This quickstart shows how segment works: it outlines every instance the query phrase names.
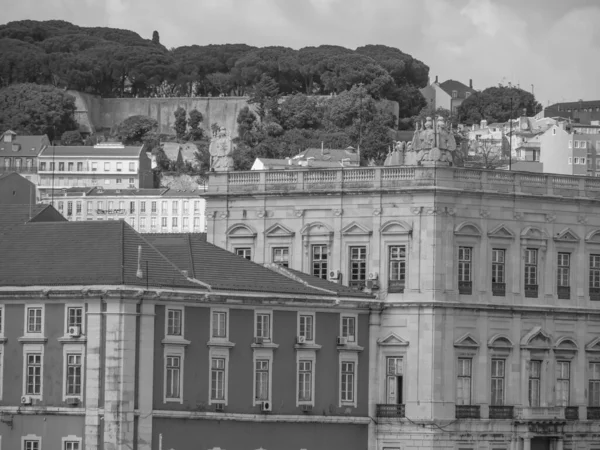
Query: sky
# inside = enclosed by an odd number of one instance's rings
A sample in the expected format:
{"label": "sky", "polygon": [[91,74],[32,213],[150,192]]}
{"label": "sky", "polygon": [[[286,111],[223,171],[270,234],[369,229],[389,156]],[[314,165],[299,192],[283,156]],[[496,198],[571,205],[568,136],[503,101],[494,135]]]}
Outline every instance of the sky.
{"label": "sky", "polygon": [[544,106],[555,102],[600,99],[600,0],[168,0],[20,0],[4,2],[2,23],[25,19],[39,20],[60,19],[82,26],[105,26],[132,30],[149,39],[155,29],[159,32],[161,43],[168,48],[196,44],[244,43],[255,46],[285,46],[295,48],[328,44],[354,48],[368,44],[382,44],[395,47],[428,64],[432,82],[438,75],[440,83],[450,78],[467,84],[471,78],[475,89],[511,83],[533,93]]}

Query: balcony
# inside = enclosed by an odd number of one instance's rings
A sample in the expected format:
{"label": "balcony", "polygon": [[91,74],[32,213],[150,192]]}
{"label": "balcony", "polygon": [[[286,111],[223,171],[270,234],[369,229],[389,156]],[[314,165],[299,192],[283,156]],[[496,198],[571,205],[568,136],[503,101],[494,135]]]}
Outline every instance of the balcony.
{"label": "balcony", "polygon": [[376,404],[376,416],[379,417],[399,417],[397,418],[405,417],[405,405],[401,404]]}
{"label": "balcony", "polygon": [[564,299],[569,300],[570,298],[570,287],[568,286],[557,286],[557,291],[558,299]]}
{"label": "balcony", "polygon": [[501,406],[493,405],[489,405],[489,419],[513,419],[514,415],[514,406],[507,406],[503,405]]}
{"label": "balcony", "polygon": [[587,420],[600,420],[600,407],[588,407],[587,410]]}
{"label": "balcony", "polygon": [[589,290],[589,294],[591,302],[592,301],[600,301],[600,288],[594,288],[590,287]]}
{"label": "balcony", "polygon": [[455,405],[455,415],[457,419],[478,419],[481,417],[480,412],[480,405]]}
{"label": "balcony", "polygon": [[459,281],[459,294],[464,295],[471,295],[472,293],[472,282],[470,281]]}
{"label": "balcony", "polygon": [[565,419],[570,420],[579,420],[579,407],[574,406],[576,407],[565,407]]}
{"label": "balcony", "polygon": [[542,420],[557,419],[565,419],[565,408],[561,407],[515,407],[515,418],[518,419]]}
{"label": "balcony", "polygon": [[492,283],[492,292],[493,296],[499,296],[503,297],[505,296],[506,288],[506,284],[504,283]]}
{"label": "balcony", "polygon": [[525,285],[525,297],[528,298],[538,298],[538,285]]}

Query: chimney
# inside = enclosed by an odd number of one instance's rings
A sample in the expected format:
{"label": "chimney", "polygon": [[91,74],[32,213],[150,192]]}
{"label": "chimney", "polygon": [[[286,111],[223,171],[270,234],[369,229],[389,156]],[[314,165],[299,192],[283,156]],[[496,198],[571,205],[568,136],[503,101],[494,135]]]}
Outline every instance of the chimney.
{"label": "chimney", "polygon": [[438,82],[438,77],[436,74],[435,81],[436,85]]}
{"label": "chimney", "polygon": [[136,277],[142,279],[143,277],[143,272],[141,268],[142,247],[140,244],[138,247],[138,265],[136,275]]}
{"label": "chimney", "polygon": [[472,79],[469,79],[469,88],[471,89],[473,88],[473,84]]}

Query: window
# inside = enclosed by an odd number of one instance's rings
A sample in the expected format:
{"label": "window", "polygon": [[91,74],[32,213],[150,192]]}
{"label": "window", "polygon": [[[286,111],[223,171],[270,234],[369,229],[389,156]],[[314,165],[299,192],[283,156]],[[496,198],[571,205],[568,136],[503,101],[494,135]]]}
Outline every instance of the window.
{"label": "window", "polygon": [[355,363],[348,361],[342,361],[341,366],[341,402],[354,402],[355,388]]}
{"label": "window", "polygon": [[185,231],[186,230],[189,228],[189,218],[187,217],[183,217],[182,221],[182,225]]}
{"label": "window", "polygon": [[574,157],[574,159],[573,163],[575,164],[579,164],[579,157]]}
{"label": "window", "polygon": [[67,332],[70,326],[76,326],[80,327],[80,331],[82,329],[83,321],[83,307],[67,307]]}
{"label": "window", "polygon": [[350,275],[349,286],[357,288],[364,289],[366,278],[366,246],[356,246],[354,247],[350,247],[350,266],[349,271]]}
{"label": "window", "polygon": [[600,407],[600,362],[590,362],[589,365],[589,397],[588,406],[595,407]]}
{"label": "window", "polygon": [[262,338],[266,341],[270,341],[271,337],[271,313],[256,313],[256,328],[255,337]]}
{"label": "window", "polygon": [[63,450],[80,450],[81,448],[81,442],[78,440],[63,440]]}
{"label": "window", "polygon": [[581,141],[580,144],[580,148],[585,149],[587,148],[587,141]]}
{"label": "window", "polygon": [[452,98],[458,98],[458,92],[457,90],[453,90],[452,93]]}
{"label": "window", "polygon": [[130,162],[129,165],[129,170],[130,172],[134,172],[135,170],[135,164],[134,162]]}
{"label": "window", "polygon": [[65,163],[63,162],[59,162],[59,167],[58,171],[62,172],[65,171]]}
{"label": "window", "polygon": [[83,163],[81,162],[77,162],[77,171],[79,172],[83,171]]}
{"label": "window", "polygon": [[125,204],[124,201],[119,201],[118,206],[119,204],[119,208],[122,212],[125,208],[124,207]]}
{"label": "window", "polygon": [[388,262],[389,272],[389,281],[388,288],[389,292],[403,292],[405,287],[406,279],[406,245],[389,246],[389,258]]}
{"label": "window", "polygon": [[211,400],[215,401],[225,401],[225,358],[211,358]]}
{"label": "window", "polygon": [[537,259],[538,253],[537,249],[526,249],[525,254],[525,286],[537,286]]}
{"label": "window", "polygon": [[572,157],[569,157],[568,160],[568,164],[571,165],[572,163]]}
{"label": "window", "polygon": [[166,228],[168,226],[167,223],[167,217],[162,217],[161,220],[161,224],[162,228]]}
{"label": "window", "polygon": [[40,169],[41,171],[45,171],[46,169],[46,162],[41,162],[40,165]]}
{"label": "window", "polygon": [[182,315],[183,311],[180,309],[167,309],[167,336],[182,336]]}
{"label": "window", "polygon": [[580,160],[580,164],[585,165],[586,163],[586,159],[585,157],[581,157]]}
{"label": "window", "polygon": [[227,311],[212,311],[212,337],[221,338],[227,338]]}
{"label": "window", "polygon": [[97,171],[98,167],[98,163],[96,162],[92,162],[92,171]]}
{"label": "window", "polygon": [[492,249],[492,283],[505,283],[505,249]]}
{"label": "window", "polygon": [[109,185],[110,183],[110,179],[106,178],[104,181],[105,186],[106,185]]}
{"label": "window", "polygon": [[59,201],[58,204],[58,208],[59,212],[63,213],[64,209],[64,203],[63,201]]}
{"label": "window", "polygon": [[458,258],[458,271],[459,293],[464,294],[470,295],[472,292],[472,247],[459,247]]}
{"label": "window", "polygon": [[135,212],[135,201],[130,201],[129,210],[130,210],[130,214],[134,214]]}
{"label": "window", "polygon": [[140,204],[140,211],[141,213],[145,213],[146,211],[146,203],[145,201],[141,201]]}
{"label": "window", "polygon": [[235,254],[244,258],[250,260],[252,259],[251,254],[251,248],[236,248],[235,250]]}
{"label": "window", "polygon": [[491,405],[495,405],[499,406],[504,405],[505,381],[505,359],[492,359],[491,372]]}
{"label": "window", "polygon": [[183,214],[189,214],[189,201],[183,201]]}
{"label": "window", "polygon": [[200,201],[195,200],[193,206],[194,204],[194,213],[199,213],[200,209]]}
{"label": "window", "polygon": [[114,208],[114,202],[112,201],[108,201],[107,206],[108,210],[113,210]]}
{"label": "window", "polygon": [[146,228],[146,218],[144,217],[140,217],[140,229],[143,230]]}
{"label": "window", "polygon": [[[49,164],[50,166],[50,171],[54,171],[55,169],[55,164],[54,162],[50,162]],[[7,158],[5,161],[8,160],[9,162],[6,166],[8,167],[10,166],[10,159]]]}
{"label": "window", "polygon": [[348,342],[355,343],[356,341],[356,317],[350,316],[342,316],[341,320],[342,336],[346,338]]}
{"label": "window", "polygon": [[172,227],[174,228],[178,227],[178,218],[176,217],[172,217]]}
{"label": "window", "polygon": [[66,379],[66,396],[81,396],[82,392],[82,354],[67,354]]}
{"label": "window", "polygon": [[39,438],[33,438],[31,439],[27,437],[23,439],[23,450],[41,450],[41,439]]}
{"label": "window", "polygon": [[300,360],[298,363],[298,402],[312,402],[312,383],[313,375],[312,371],[313,365],[312,361],[304,360]]}
{"label": "window", "polygon": [[181,382],[181,357],[177,356],[167,355],[165,363],[166,363],[166,388],[165,395],[166,399],[180,399],[181,394],[180,390]]}
{"label": "window", "polygon": [[97,209],[103,209],[104,202],[102,201],[98,201],[97,204]]}
{"label": "window", "polygon": [[400,357],[387,357],[386,362],[386,404],[403,404],[403,359]]}
{"label": "window", "polygon": [[76,204],[76,214],[81,214],[82,212],[82,203],[81,201],[77,201]]}
{"label": "window", "polygon": [[122,170],[122,164],[121,162],[117,162],[116,165],[116,170],[117,172],[121,172]]}
{"label": "window", "polygon": [[134,187],[135,185],[135,178],[129,178],[128,181],[128,185],[129,183],[130,187]]}
{"label": "window", "polygon": [[156,213],[157,211],[157,203],[156,201],[152,201],[151,204],[151,211],[152,213]]}
{"label": "window", "polygon": [[110,171],[110,164],[109,162],[105,162],[104,165],[104,171]]}
{"label": "window", "polygon": [[151,217],[151,228],[154,229],[155,229],[157,224],[156,221],[157,223],[157,218],[155,217]]}
{"label": "window", "polygon": [[600,300],[600,255],[596,254],[591,254],[590,257],[589,279],[590,299],[593,300]]}
{"label": "window", "polygon": [[579,141],[574,141],[574,148],[579,148]]}
{"label": "window", "polygon": [[540,387],[541,365],[541,361],[532,360],[530,361],[529,380],[529,406],[534,407],[540,407]]}
{"label": "window", "polygon": [[326,245],[312,245],[312,275],[323,279],[327,279],[328,273],[328,267],[327,263],[328,255],[328,250]]}
{"label": "window", "polygon": [[70,216],[73,214],[73,203],[72,201],[68,201],[67,204],[67,215]]}
{"label": "window", "polygon": [[161,210],[162,214],[167,214],[167,201],[162,201],[161,204]]}
{"label": "window", "polygon": [[570,362],[566,361],[556,361],[556,406],[569,406],[570,396]]}
{"label": "window", "polygon": [[26,353],[26,378],[25,395],[41,395],[42,371],[42,353]]}
{"label": "window", "polygon": [[200,227],[200,218],[198,217],[194,217],[193,221],[193,225],[194,229],[199,229]]}
{"label": "window", "polygon": [[269,401],[269,360],[255,360],[255,401]]}
{"label": "window", "polygon": [[177,201],[173,201],[172,206],[172,214],[178,214],[178,203]]}
{"label": "window", "polygon": [[68,171],[71,172],[74,170],[74,164],[73,162],[69,162],[68,165]]}
{"label": "window", "polygon": [[306,342],[310,342],[314,341],[314,315],[307,315],[299,314],[299,336],[304,337]]}
{"label": "window", "polygon": [[28,307],[27,310],[27,333],[42,333],[42,329],[43,315],[42,307]]}
{"label": "window", "polygon": [[289,248],[287,247],[276,247],[274,248],[273,249],[273,263],[278,264],[282,266],[287,267],[289,266]]}
{"label": "window", "polygon": [[570,279],[570,253],[560,253],[559,251],[558,255],[557,282],[559,287],[568,287]]}
{"label": "window", "polygon": [[468,358],[459,358],[458,361],[457,384],[456,405],[471,405],[471,393],[472,371],[472,359]]}

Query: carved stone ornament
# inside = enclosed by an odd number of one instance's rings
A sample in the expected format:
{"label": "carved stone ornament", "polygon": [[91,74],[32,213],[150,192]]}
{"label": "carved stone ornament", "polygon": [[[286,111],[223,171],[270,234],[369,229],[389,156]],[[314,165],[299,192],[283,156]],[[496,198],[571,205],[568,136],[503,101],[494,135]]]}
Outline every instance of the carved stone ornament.
{"label": "carved stone ornament", "polygon": [[263,218],[268,216],[268,215],[267,211],[263,210],[257,210],[256,212],[256,216],[259,218]]}
{"label": "carved stone ornament", "polygon": [[450,216],[452,216],[456,215],[456,208],[452,207],[446,207],[444,213]]}
{"label": "carved stone ornament", "polygon": [[441,212],[439,208],[434,207],[430,207],[426,209],[425,212],[428,215],[436,215]]}
{"label": "carved stone ornament", "polygon": [[577,219],[578,223],[585,224],[587,224],[587,217],[584,215],[578,215]]}
{"label": "carved stone ornament", "polygon": [[343,210],[341,209],[334,209],[333,212],[334,215],[337,216],[341,216],[343,214]]}
{"label": "carved stone ornament", "polygon": [[480,216],[483,218],[487,218],[491,215],[490,214],[489,210],[482,209],[481,211],[480,209]]}
{"label": "carved stone ornament", "polygon": [[294,211],[294,215],[299,218],[303,216],[304,214],[305,209],[295,209]]}
{"label": "carved stone ornament", "polygon": [[381,215],[382,211],[382,208],[377,208],[373,210],[373,214],[374,216],[378,216]]}
{"label": "carved stone ornament", "polygon": [[216,218],[217,214],[217,211],[213,210],[211,211],[207,211],[206,214],[207,218],[211,218],[212,219]]}
{"label": "carved stone ornament", "polygon": [[548,213],[550,214],[546,214],[546,221],[549,222],[554,222],[556,218],[556,215],[553,213]]}
{"label": "carved stone ornament", "polygon": [[514,217],[516,220],[520,220],[523,219],[523,212],[517,211],[514,212]]}
{"label": "carved stone ornament", "polygon": [[220,218],[222,219],[226,219],[229,215],[229,211],[227,210],[225,211],[221,211],[219,215]]}
{"label": "carved stone ornament", "polygon": [[410,209],[412,214],[416,215],[420,215],[422,213],[423,207],[411,207]]}

